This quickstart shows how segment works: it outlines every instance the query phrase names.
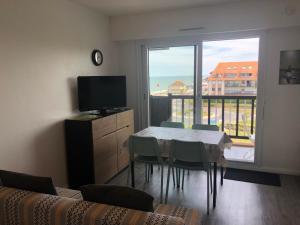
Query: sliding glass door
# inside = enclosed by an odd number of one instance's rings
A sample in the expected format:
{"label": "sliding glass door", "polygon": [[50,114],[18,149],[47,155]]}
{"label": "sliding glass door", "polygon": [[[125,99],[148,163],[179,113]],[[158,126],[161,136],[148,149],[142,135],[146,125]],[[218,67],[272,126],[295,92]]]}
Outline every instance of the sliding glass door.
{"label": "sliding glass door", "polygon": [[225,132],[231,136],[234,145],[231,151],[228,152],[227,156],[230,160],[246,162],[254,162],[256,121],[256,104],[257,92],[258,72],[259,38],[243,38],[226,40],[191,42],[191,45],[178,45],[174,47],[166,46],[162,48],[151,47],[147,48],[147,59],[148,105],[149,125],[154,126],[159,126],[161,122],[167,120],[177,122],[183,122],[186,128],[191,128],[194,123],[217,125],[221,131]]}
{"label": "sliding glass door", "polygon": [[226,152],[228,159],[239,161],[254,162],[255,138],[256,110],[257,83],[258,79],[258,64],[259,38],[248,38],[246,39],[235,39],[229,40],[207,41],[203,41],[202,68],[202,107],[199,113],[201,112],[201,122],[205,124],[216,125],[223,131],[230,135],[233,141],[233,146],[231,150]]}
{"label": "sliding glass door", "polygon": [[157,48],[149,48],[148,53],[149,88],[150,125],[155,126],[159,126],[162,121],[167,120],[177,122],[183,122],[186,127],[191,127],[194,122],[195,109],[194,105],[195,81],[195,46],[181,46],[179,47]]}

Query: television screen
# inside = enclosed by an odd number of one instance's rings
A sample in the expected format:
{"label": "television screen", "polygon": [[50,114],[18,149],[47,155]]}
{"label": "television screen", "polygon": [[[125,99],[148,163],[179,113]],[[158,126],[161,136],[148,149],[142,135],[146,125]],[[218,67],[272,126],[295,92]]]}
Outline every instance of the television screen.
{"label": "television screen", "polygon": [[126,107],[126,76],[79,76],[77,79],[78,91],[79,111],[86,111],[99,110],[105,108],[109,108]]}

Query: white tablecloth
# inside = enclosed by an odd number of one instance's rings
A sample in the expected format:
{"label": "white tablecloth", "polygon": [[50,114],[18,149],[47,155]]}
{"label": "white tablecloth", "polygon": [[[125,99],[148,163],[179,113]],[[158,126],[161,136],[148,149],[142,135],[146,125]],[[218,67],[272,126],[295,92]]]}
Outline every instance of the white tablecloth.
{"label": "white tablecloth", "polygon": [[157,138],[162,151],[162,156],[168,157],[170,150],[170,144],[172,139],[180,140],[185,141],[198,141],[204,143],[205,148],[208,152],[208,158],[210,162],[221,162],[224,158],[224,149],[231,147],[232,142],[230,138],[226,133],[217,131],[187,129],[177,128],[153,127],[149,127],[135,134],[136,136],[140,136],[149,137],[149,136]]}

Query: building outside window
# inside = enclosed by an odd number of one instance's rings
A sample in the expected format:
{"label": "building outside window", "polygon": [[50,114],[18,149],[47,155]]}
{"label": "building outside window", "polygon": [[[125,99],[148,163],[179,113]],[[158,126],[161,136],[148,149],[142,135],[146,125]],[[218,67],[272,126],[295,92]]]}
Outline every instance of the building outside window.
{"label": "building outside window", "polygon": [[210,88],[207,94],[210,95],[242,95],[240,94],[249,95],[256,95],[256,87],[257,77],[258,65],[257,61],[249,61],[245,62],[220,62],[212,72],[210,72],[210,76],[207,79],[207,84]]}
{"label": "building outside window", "polygon": [[250,73],[240,73],[240,77],[251,77],[253,75]]}
{"label": "building outside window", "polygon": [[236,74],[231,73],[228,73],[224,74],[224,77],[227,78],[235,78],[236,76]]}

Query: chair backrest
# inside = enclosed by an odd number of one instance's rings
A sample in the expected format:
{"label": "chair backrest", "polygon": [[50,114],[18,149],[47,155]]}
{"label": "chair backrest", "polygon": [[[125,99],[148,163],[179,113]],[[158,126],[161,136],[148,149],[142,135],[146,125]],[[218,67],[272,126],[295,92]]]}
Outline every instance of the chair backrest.
{"label": "chair backrest", "polygon": [[193,124],[192,129],[203,130],[219,131],[219,127],[217,125],[213,125],[199,124]]}
{"label": "chair backrest", "polygon": [[131,135],[129,139],[129,147],[130,159],[133,160],[135,154],[141,156],[153,156],[158,157],[159,161],[161,158],[161,156],[159,146],[156,138],[154,137],[143,137],[132,135]]}
{"label": "chair backrest", "polygon": [[207,152],[206,152],[204,144],[201,142],[191,142],[176,140],[172,140],[171,145],[171,150],[170,155],[171,161],[178,160],[188,162],[206,162],[208,161]]}
{"label": "chair backrest", "polygon": [[160,127],[164,127],[175,128],[184,128],[184,124],[180,122],[174,122],[166,121],[162,121],[160,125]]}

